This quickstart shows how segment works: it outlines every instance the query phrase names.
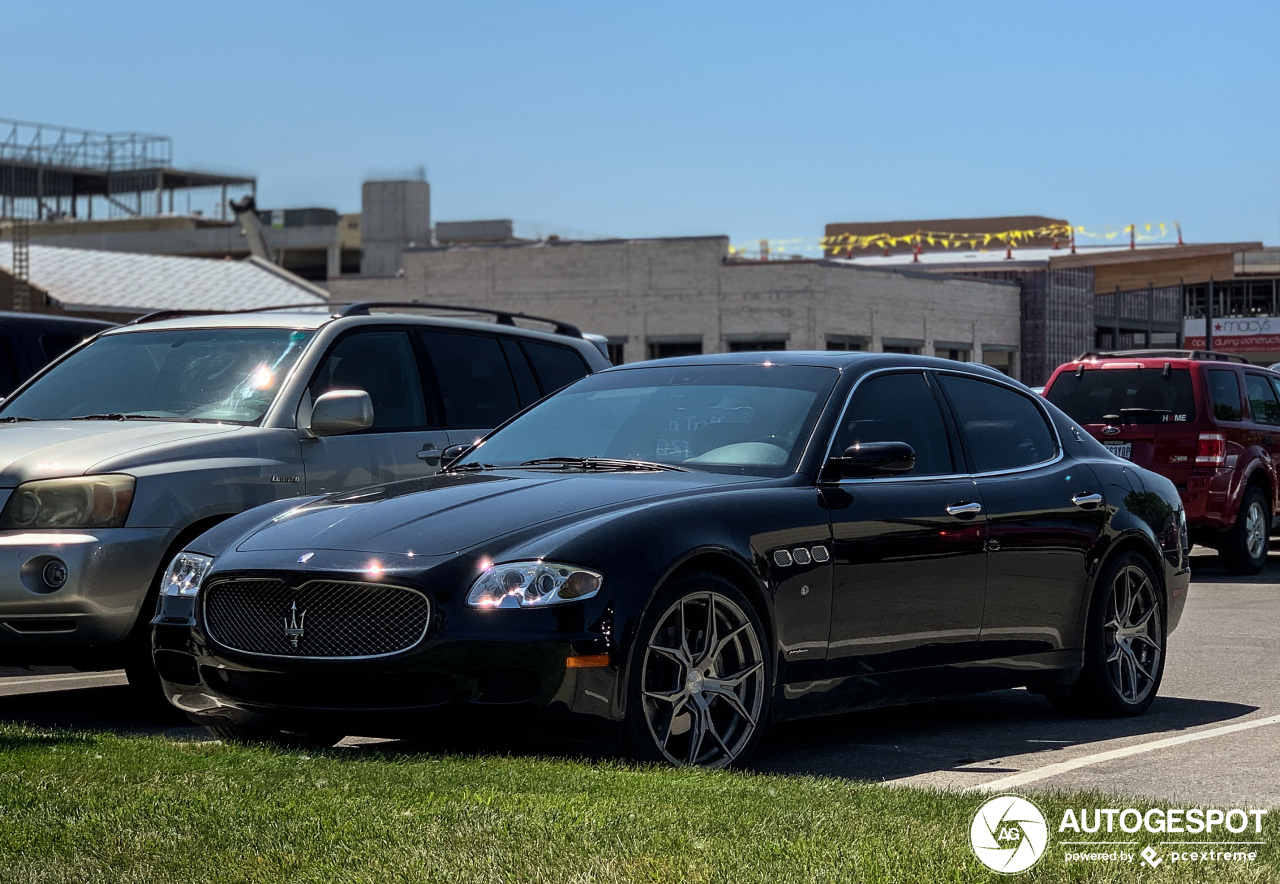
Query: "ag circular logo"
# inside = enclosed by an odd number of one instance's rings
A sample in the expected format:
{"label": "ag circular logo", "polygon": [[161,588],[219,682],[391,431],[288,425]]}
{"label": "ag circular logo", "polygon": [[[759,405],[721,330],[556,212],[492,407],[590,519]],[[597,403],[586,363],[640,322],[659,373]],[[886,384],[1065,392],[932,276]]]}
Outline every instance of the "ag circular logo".
{"label": "ag circular logo", "polygon": [[1013,874],[1027,870],[1039,860],[1047,848],[1049,838],[1047,822],[1042,812],[1031,802],[1018,796],[1007,795],[991,799],[980,807],[972,820],[970,832],[971,844],[977,858],[988,868],[998,873]]}

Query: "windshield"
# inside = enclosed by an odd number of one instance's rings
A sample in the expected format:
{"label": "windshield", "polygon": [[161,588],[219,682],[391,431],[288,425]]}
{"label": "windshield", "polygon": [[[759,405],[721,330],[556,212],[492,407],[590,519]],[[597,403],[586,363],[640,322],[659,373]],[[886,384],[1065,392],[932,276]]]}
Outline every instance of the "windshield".
{"label": "windshield", "polygon": [[260,421],[310,337],[310,332],[284,328],[208,328],[204,329],[137,331],[102,336],[54,367],[0,407],[0,420],[53,420],[92,417],[126,419],[190,420],[250,424]]}
{"label": "windshield", "polygon": [[597,458],[640,461],[716,471],[776,476],[793,472],[819,413],[839,375],[836,369],[804,366],[718,365],[641,368],[609,372],[587,377],[541,403],[500,430],[465,458],[469,461],[509,467],[552,458]]}
{"label": "windshield", "polygon": [[1194,397],[1189,369],[1173,369],[1166,372],[1159,368],[1106,368],[1084,371],[1077,376],[1073,371],[1060,374],[1045,397],[1080,424],[1103,424],[1105,415],[1114,415],[1130,423],[1140,424],[1189,422],[1195,419]]}

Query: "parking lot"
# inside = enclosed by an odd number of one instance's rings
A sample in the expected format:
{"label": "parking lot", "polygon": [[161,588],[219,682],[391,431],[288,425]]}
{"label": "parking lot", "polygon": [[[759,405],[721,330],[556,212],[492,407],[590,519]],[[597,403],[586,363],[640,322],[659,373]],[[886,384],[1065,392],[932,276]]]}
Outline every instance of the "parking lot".
{"label": "parking lot", "polygon": [[[1063,718],[1038,697],[1016,690],[809,721],[776,728],[750,765],[760,771],[839,777],[917,786],[978,790],[1091,789],[1199,804],[1280,805],[1280,668],[1274,624],[1280,621],[1280,554],[1274,554],[1267,570],[1253,578],[1227,578],[1211,551],[1196,549],[1194,580],[1181,626],[1171,638],[1162,694],[1148,714],[1128,721]],[[74,673],[63,670],[0,669],[0,720],[56,727],[135,733],[161,733],[185,739],[204,735],[200,728],[158,725],[132,707],[122,673]]]}

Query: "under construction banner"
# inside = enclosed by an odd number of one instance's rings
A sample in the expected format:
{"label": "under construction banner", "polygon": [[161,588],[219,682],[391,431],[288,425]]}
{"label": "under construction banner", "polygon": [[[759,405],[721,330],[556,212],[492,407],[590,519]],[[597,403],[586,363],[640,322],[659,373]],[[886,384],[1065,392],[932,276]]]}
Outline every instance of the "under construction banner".
{"label": "under construction banner", "polygon": [[[1270,317],[1248,317],[1244,318],[1214,318],[1213,323],[1213,349],[1220,352],[1237,353],[1280,352],[1280,318]],[[1184,320],[1184,348],[1189,349],[1205,349],[1207,344],[1204,318]]]}

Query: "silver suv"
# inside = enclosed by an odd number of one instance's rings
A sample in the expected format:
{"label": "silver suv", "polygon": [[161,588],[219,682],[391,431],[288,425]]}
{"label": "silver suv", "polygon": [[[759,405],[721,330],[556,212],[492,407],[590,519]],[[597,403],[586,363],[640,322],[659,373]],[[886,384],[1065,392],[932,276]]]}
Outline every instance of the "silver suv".
{"label": "silver suv", "polygon": [[[159,578],[174,553],[223,519],[269,501],[427,475],[438,470],[448,447],[469,443],[540,397],[609,364],[602,345],[565,323],[490,310],[497,322],[407,313],[411,305],[361,304],[333,307],[190,316],[159,314],[98,335],[62,357],[16,391],[0,408],[0,664],[63,663],[85,668],[125,668],[135,686],[157,684],[149,657],[149,623]],[[549,323],[551,332],[516,325],[516,319]]]}

